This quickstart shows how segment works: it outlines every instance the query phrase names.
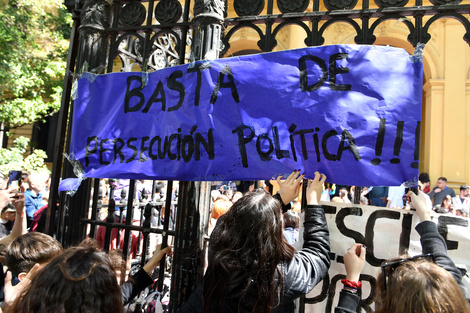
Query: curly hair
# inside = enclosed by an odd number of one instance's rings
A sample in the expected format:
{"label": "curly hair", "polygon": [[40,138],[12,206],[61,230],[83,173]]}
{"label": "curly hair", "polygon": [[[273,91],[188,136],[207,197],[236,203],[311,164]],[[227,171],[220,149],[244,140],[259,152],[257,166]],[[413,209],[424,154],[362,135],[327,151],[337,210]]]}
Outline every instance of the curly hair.
{"label": "curly hair", "polygon": [[123,313],[120,288],[117,283],[116,277],[108,256],[92,247],[74,247],[66,250],[56,257],[36,274],[23,294],[18,298],[7,312],[40,313],[47,313],[51,312],[60,313]]}
{"label": "curly hair", "polygon": [[384,288],[382,273],[380,273],[377,279],[377,286],[376,313],[436,313],[441,312],[452,313],[469,312],[468,304],[459,286],[452,275],[447,271],[434,263],[426,260],[420,260],[418,261],[406,261],[394,270],[387,278],[387,289]]}
{"label": "curly hair", "polygon": [[282,283],[282,274],[281,278],[281,284],[276,283],[275,272],[280,262],[292,260],[294,253],[294,248],[288,244],[283,235],[282,217],[280,203],[264,190],[260,189],[245,196],[237,201],[228,212],[221,216],[211,236],[208,255],[208,266],[203,283],[204,313],[222,312],[225,300],[227,284],[231,279],[241,280],[240,284],[244,287],[238,305],[240,307],[249,288],[256,288],[257,296],[252,312],[270,313],[275,304],[275,295],[279,290]]}

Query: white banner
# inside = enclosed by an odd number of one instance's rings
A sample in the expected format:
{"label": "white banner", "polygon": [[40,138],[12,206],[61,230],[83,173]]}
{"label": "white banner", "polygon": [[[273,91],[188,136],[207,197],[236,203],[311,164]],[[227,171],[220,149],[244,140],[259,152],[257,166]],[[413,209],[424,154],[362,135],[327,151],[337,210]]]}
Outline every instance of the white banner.
{"label": "white banner", "polygon": [[[364,205],[342,204],[330,202],[322,202],[326,207],[325,211],[330,233],[331,251],[331,266],[327,277],[308,294],[305,299],[305,313],[322,312],[328,313],[333,312],[339,298],[339,293],[343,286],[341,282],[346,273],[343,262],[343,254],[355,243],[364,243],[367,248],[366,264],[362,272],[361,279],[363,284],[360,304],[361,312],[372,312],[374,307],[373,300],[375,293],[376,279],[379,272],[381,263],[385,260],[405,254],[414,255],[421,253],[420,238],[414,227],[419,223],[418,216],[412,211],[376,207]],[[446,240],[448,248],[448,255],[459,268],[463,267],[470,268],[470,231],[468,219],[446,214],[438,214],[432,213],[432,219],[438,226],[439,232]],[[464,276],[464,284],[469,288],[470,280],[468,276]]]}

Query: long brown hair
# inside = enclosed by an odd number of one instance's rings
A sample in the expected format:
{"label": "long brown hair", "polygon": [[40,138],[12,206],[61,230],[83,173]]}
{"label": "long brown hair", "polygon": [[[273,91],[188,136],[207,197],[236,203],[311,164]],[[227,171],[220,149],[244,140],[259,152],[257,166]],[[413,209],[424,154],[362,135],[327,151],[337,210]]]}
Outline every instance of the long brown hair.
{"label": "long brown hair", "polygon": [[436,312],[456,313],[469,312],[468,304],[459,286],[452,275],[447,271],[439,266],[427,260],[421,260],[417,261],[409,261],[405,262],[395,269],[387,278],[387,283],[386,290],[384,287],[382,273],[378,276],[377,285],[376,313],[438,313]]}
{"label": "long brown hair", "polygon": [[227,283],[233,278],[242,279],[240,285],[244,287],[238,303],[239,307],[249,287],[257,289],[257,299],[251,312],[270,313],[274,303],[276,291],[280,290],[280,285],[276,286],[275,275],[276,268],[281,261],[288,261],[292,259],[295,249],[288,244],[283,235],[281,208],[279,202],[263,190],[259,189],[238,200],[227,213],[221,216],[211,236],[208,255],[208,266],[203,284],[204,308],[205,313],[221,312],[225,301]]}
{"label": "long brown hair", "polygon": [[7,312],[38,313],[123,313],[120,288],[117,283],[116,277],[108,257],[104,252],[100,252],[93,248],[75,247],[66,250],[56,257],[36,274],[23,294],[19,296],[12,306]]}

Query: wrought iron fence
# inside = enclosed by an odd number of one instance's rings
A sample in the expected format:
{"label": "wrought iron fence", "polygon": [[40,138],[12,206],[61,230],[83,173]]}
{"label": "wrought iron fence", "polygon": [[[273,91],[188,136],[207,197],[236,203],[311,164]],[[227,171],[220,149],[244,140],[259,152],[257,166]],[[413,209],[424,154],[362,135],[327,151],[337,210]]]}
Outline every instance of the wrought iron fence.
{"label": "wrought iron fence", "polygon": [[[54,235],[66,246],[78,243],[86,236],[94,237],[98,226],[106,227],[105,246],[109,242],[112,228],[125,229],[123,251],[128,258],[131,231],[139,231],[144,241],[142,264],[145,260],[149,235],[153,233],[163,237],[163,243],[169,236],[175,240],[175,254],[173,262],[171,302],[170,311],[174,312],[186,299],[202,278],[204,230],[208,220],[210,183],[201,182],[181,182],[179,187],[175,228],[170,230],[167,217],[161,228],[150,227],[151,210],[162,203],[150,202],[135,202],[135,180],[131,180],[129,187],[129,197],[126,204],[128,216],[132,216],[134,209],[146,218],[138,225],[132,225],[130,218],[124,223],[114,221],[115,204],[110,201],[107,219],[103,221],[97,218],[100,206],[98,199],[99,179],[83,181],[74,198],[58,191],[59,179],[74,176],[73,166],[63,159],[63,153],[69,151],[72,107],[71,93],[74,79],[84,71],[100,74],[121,71],[139,71],[145,73],[167,67],[203,59],[213,59],[222,56],[229,50],[237,32],[244,28],[251,28],[258,36],[257,44],[261,52],[273,51],[278,44],[278,36],[281,29],[289,25],[297,25],[304,34],[304,45],[309,46],[324,45],[327,28],[336,23],[346,23],[351,26],[355,33],[354,41],[358,44],[373,44],[376,39],[374,33],[378,26],[388,20],[396,20],[406,26],[409,32],[408,40],[414,47],[419,43],[425,44],[430,40],[429,27],[439,18],[452,18],[458,20],[465,29],[464,40],[470,43],[470,23],[468,18],[470,4],[448,0],[432,0],[430,5],[423,5],[423,0],[375,0],[372,6],[368,0],[354,0],[234,0],[229,2],[222,0],[163,0],[157,1],[113,0],[76,0],[73,12],[74,22],[70,45],[66,75],[57,131],[47,223],[48,232]],[[170,216],[172,182],[168,182],[165,216]],[[160,285],[164,279],[163,266],[160,272]],[[227,5],[234,8],[229,17],[227,11]],[[324,300],[319,299],[306,299],[306,303]]]}

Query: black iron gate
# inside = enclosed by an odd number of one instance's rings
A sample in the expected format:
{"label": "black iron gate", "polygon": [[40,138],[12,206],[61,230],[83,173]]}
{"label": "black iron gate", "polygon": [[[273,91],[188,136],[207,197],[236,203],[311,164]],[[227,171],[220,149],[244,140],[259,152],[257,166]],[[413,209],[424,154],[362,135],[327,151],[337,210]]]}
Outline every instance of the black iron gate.
{"label": "black iron gate", "polygon": [[[305,46],[316,46],[324,44],[326,30],[332,25],[339,22],[350,24],[355,32],[355,43],[360,44],[373,44],[375,40],[374,31],[382,22],[393,19],[405,24],[409,31],[408,40],[414,47],[419,43],[425,44],[430,40],[429,27],[438,19],[448,17],[460,21],[466,31],[463,39],[470,44],[470,23],[468,18],[470,4],[463,4],[458,0],[431,0],[430,5],[424,5],[422,0],[411,3],[407,0],[375,0],[373,5],[367,0],[358,3],[358,0],[201,0],[151,0],[147,1],[129,0],[67,0],[66,4],[73,9],[73,26],[57,133],[47,223],[48,232],[54,235],[66,246],[76,244],[87,236],[94,237],[98,226],[106,226],[105,245],[109,242],[112,228],[125,229],[123,250],[128,258],[131,231],[140,231],[143,241],[143,252],[147,251],[149,234],[159,234],[165,243],[169,236],[174,243],[175,251],[172,267],[170,311],[174,312],[185,301],[202,277],[204,231],[208,217],[210,182],[179,182],[176,223],[170,229],[168,217],[160,228],[151,227],[150,218],[154,209],[164,205],[166,218],[171,214],[173,182],[168,182],[166,202],[146,201],[136,203],[136,180],[130,180],[128,201],[116,207],[128,207],[127,216],[133,216],[134,212],[146,217],[144,222],[135,226],[129,217],[125,223],[115,221],[113,215],[117,204],[110,200],[107,219],[103,221],[97,218],[100,207],[98,192],[100,185],[99,179],[84,180],[76,194],[72,197],[57,191],[60,178],[74,177],[74,167],[62,156],[69,151],[72,107],[72,87],[75,78],[85,71],[99,74],[120,71],[132,71],[151,72],[162,68],[204,59],[213,59],[223,56],[230,48],[231,40],[237,32],[246,27],[253,29],[258,35],[258,47],[261,52],[272,51],[278,45],[277,37],[281,29],[289,25],[297,25],[304,33]],[[228,4],[234,9],[233,16],[227,16]],[[159,284],[163,283],[163,265],[161,267]],[[307,299],[306,302],[315,302],[323,299]],[[141,263],[146,262],[144,254]]]}

